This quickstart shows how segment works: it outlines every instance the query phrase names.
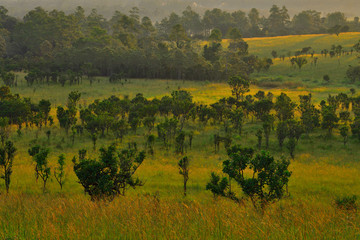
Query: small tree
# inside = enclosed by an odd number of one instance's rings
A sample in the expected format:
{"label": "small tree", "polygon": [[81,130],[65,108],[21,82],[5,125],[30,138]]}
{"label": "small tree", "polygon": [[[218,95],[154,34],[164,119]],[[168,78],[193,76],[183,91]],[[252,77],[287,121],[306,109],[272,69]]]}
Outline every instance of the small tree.
{"label": "small tree", "polygon": [[343,138],[343,140],[344,146],[345,146],[348,140],[348,134],[349,130],[348,126],[345,125],[340,128],[340,133]]}
{"label": "small tree", "polygon": [[186,136],[184,132],[182,130],[178,135],[175,140],[175,152],[178,154],[182,154],[180,155],[184,154],[185,140],[185,136]]}
{"label": "small tree", "polygon": [[256,134],[258,142],[257,147],[258,145],[258,149],[261,150],[262,145],[262,141],[263,133],[261,129],[259,129]]}
{"label": "small tree", "polygon": [[155,136],[151,134],[152,135],[147,136],[146,143],[146,144],[148,151],[149,154],[154,155],[154,148],[155,140]]}
{"label": "small tree", "polygon": [[273,58],[277,58],[278,55],[277,52],[278,51],[272,50],[271,54]]}
{"label": "small tree", "polygon": [[9,192],[10,180],[10,179],[12,172],[13,161],[15,156],[16,149],[11,141],[7,141],[4,147],[0,147],[0,167],[2,167],[3,171],[1,178],[3,178],[5,182],[6,190],[7,194]]}
{"label": "small tree", "polygon": [[289,151],[290,156],[294,161],[295,155],[296,141],[294,137],[290,137],[286,145],[286,146]]}
{"label": "small tree", "polygon": [[64,170],[65,162],[65,158],[64,154],[61,154],[58,158],[58,165],[54,170],[54,176],[59,185],[61,189],[62,190],[65,180],[65,174]]}
{"label": "small tree", "polygon": [[179,168],[179,172],[183,177],[184,191],[184,195],[186,198],[187,190],[187,182],[189,178],[189,160],[187,156],[185,156],[180,160],[178,164]]}
{"label": "small tree", "polygon": [[235,96],[237,101],[241,100],[239,99],[243,100],[244,96],[244,94],[250,91],[249,86],[250,88],[250,81],[239,76],[234,76],[229,79],[228,83],[230,86],[232,90],[232,95]]}
{"label": "small tree", "polygon": [[299,69],[300,71],[301,69],[304,65],[308,63],[306,59],[307,58],[301,57],[297,57],[292,59],[297,65]]}
{"label": "small tree", "polygon": [[43,193],[47,192],[46,191],[46,183],[50,176],[50,168],[48,165],[48,158],[47,160],[50,150],[48,149],[42,148],[39,146],[35,146],[28,150],[29,155],[33,157],[33,161],[34,161],[36,165],[35,168],[35,173],[36,179],[37,181],[39,177],[42,179],[43,183]]}
{"label": "small tree", "polygon": [[107,148],[101,148],[99,160],[89,159],[85,158],[85,154],[79,155],[79,163],[74,156],[73,162],[74,164],[74,171],[79,180],[79,183],[83,186],[86,193],[90,195],[91,200],[106,199],[112,200],[116,196],[120,194],[124,196],[126,191],[130,187],[142,186],[143,182],[133,176],[140,165],[141,165],[145,158],[145,151],[138,152],[135,144],[130,144],[128,148],[117,152],[116,148],[112,145]]}
{"label": "small tree", "polygon": [[96,145],[98,137],[98,134],[95,132],[91,134],[91,139],[93,143],[93,149],[95,152],[96,148]]}
{"label": "small tree", "polygon": [[[223,172],[227,174],[239,184],[246,196],[248,196],[253,204],[254,207],[264,210],[265,206],[270,203],[282,198],[285,192],[285,187],[288,183],[291,173],[288,169],[289,163],[291,162],[283,158],[279,161],[277,161],[267,152],[263,151],[254,157],[253,156],[254,150],[250,148],[243,148],[238,145],[235,145],[228,149],[228,155],[230,159],[223,162],[224,167]],[[215,176],[211,180],[218,180],[208,184],[208,189],[213,190],[220,189],[219,194],[222,195],[228,196],[225,191],[227,187],[227,181],[222,180],[223,184],[221,189],[219,183],[220,179]],[[233,193],[229,193],[232,199],[237,199]],[[245,174],[245,171],[251,171],[253,174]]]}
{"label": "small tree", "polygon": [[322,108],[321,112],[322,118],[322,122],[321,124],[322,128],[328,130],[328,134],[330,135],[332,134],[332,130],[336,127],[339,120],[339,119],[336,114],[336,109],[334,106],[328,105],[323,105]]}
{"label": "small tree", "polygon": [[276,133],[279,145],[281,149],[282,149],[284,141],[288,134],[287,123],[285,122],[279,122],[277,126]]}
{"label": "small tree", "polygon": [[5,143],[9,136],[10,128],[9,123],[9,119],[7,117],[3,118],[0,117],[0,138],[1,146],[5,146]]}
{"label": "small tree", "polygon": [[220,176],[219,176],[213,172],[212,171],[210,181],[206,186],[206,190],[210,190],[213,194],[214,198],[218,197],[219,196],[226,197],[227,195],[227,189],[229,188],[228,179],[226,178],[225,177],[221,179]]}
{"label": "small tree", "polygon": [[327,83],[331,82],[330,81],[330,79],[329,74],[328,76],[327,74],[323,76],[323,80]]}
{"label": "small tree", "polygon": [[274,121],[274,117],[271,115],[267,115],[263,117],[263,130],[265,138],[266,146],[267,149],[269,146],[269,140],[272,127]]}

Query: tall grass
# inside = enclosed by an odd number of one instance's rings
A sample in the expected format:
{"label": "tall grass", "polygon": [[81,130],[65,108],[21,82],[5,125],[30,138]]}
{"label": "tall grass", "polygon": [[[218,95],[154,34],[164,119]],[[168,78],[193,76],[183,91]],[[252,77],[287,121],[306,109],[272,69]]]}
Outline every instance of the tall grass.
{"label": "tall grass", "polygon": [[[126,197],[120,197],[109,203],[103,202],[92,202],[85,195],[72,170],[71,158],[76,155],[79,149],[86,148],[91,157],[97,157],[98,151],[92,151],[92,144],[89,136],[76,137],[74,146],[55,121],[55,126],[41,129],[36,139],[36,129],[23,129],[23,135],[18,137],[14,131],[11,137],[18,150],[15,160],[9,195],[5,195],[3,182],[0,182],[0,233],[0,239],[360,239],[360,221],[358,213],[336,209],[334,202],[338,197],[360,193],[360,183],[359,140],[350,137],[347,146],[343,146],[339,133],[335,130],[333,138],[326,137],[321,129],[300,139],[295,153],[297,158],[289,165],[293,174],[288,185],[290,196],[268,207],[263,214],[258,213],[247,201],[240,205],[224,199],[214,200],[211,194],[204,189],[212,171],[221,173],[222,162],[228,157],[222,146],[220,153],[214,153],[212,136],[219,131],[215,126],[190,123],[184,127],[195,131],[193,148],[186,151],[191,160],[187,199],[182,197],[182,181],[177,165],[179,158],[172,150],[166,151],[159,140],[155,145],[155,156],[148,156],[136,173],[146,184],[142,187],[134,190],[130,189]],[[84,84],[62,87],[55,85],[35,85],[28,88],[23,79],[24,74],[20,74],[18,87],[12,89],[13,92],[37,101],[43,98],[48,99],[54,104],[51,113],[55,118],[55,106],[65,104],[68,93],[73,90],[79,90],[82,94],[80,104],[85,106],[97,98],[104,98],[112,95],[121,96],[127,95],[131,97],[140,91],[147,98],[160,97],[180,88],[190,91],[193,95],[195,101],[209,104],[232,94],[226,83],[216,83],[189,81],[151,80],[134,79],[124,84],[110,84],[106,78],[100,78],[91,85],[84,79]],[[285,85],[269,90],[252,85],[250,94],[254,94],[259,90],[271,91],[275,96],[285,91],[293,100],[298,100],[298,95],[312,93],[316,104],[331,94],[348,93],[351,85],[343,83],[346,66],[356,62],[355,56],[344,56],[339,66],[337,59],[321,58],[317,69],[308,64],[301,71],[292,69],[287,61],[275,60],[275,64],[269,72],[254,74],[258,81],[274,79],[280,83],[299,81],[302,85],[288,90]],[[62,192],[54,179],[48,183],[48,193],[41,194],[41,184],[35,181],[34,165],[26,150],[35,143],[51,148],[50,164],[53,169],[59,154],[66,153],[66,182]],[[251,52],[256,48],[260,48],[264,57],[273,49],[291,49],[309,46],[320,48],[324,44],[337,40],[342,41],[347,46],[356,39],[360,38],[360,34],[348,33],[337,38],[327,35],[305,36],[253,39],[249,41]],[[255,132],[261,127],[261,123],[254,121],[245,124],[242,136],[234,136],[234,142],[249,147],[255,147],[257,143]],[[129,141],[136,141],[142,149],[145,143],[145,129],[140,128],[137,133],[128,135],[119,147],[124,147]],[[270,140],[269,151],[277,157],[288,154],[285,148],[280,151],[273,131]],[[98,139],[98,147],[106,146],[114,141],[113,135]],[[329,85],[325,85],[320,81],[324,72],[329,73],[333,82]],[[51,134],[49,142],[45,133],[50,128]],[[240,196],[242,191],[235,188]]]}
{"label": "tall grass", "polygon": [[221,199],[200,203],[195,200],[159,199],[153,196],[145,196],[118,198],[109,203],[90,202],[83,196],[52,195],[38,196],[19,194],[2,197],[0,201],[0,237],[10,239],[356,239],[360,238],[359,225],[359,215],[349,212],[337,210],[330,205],[311,200],[301,201],[294,199],[287,199],[266,209],[265,213],[261,214],[253,209],[247,203],[240,205]]}

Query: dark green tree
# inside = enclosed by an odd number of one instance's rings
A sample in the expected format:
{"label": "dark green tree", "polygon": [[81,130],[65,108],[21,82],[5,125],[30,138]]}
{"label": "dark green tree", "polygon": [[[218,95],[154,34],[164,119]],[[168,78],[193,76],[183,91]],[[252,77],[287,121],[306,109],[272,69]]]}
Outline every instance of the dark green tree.
{"label": "dark green tree", "polygon": [[9,192],[10,182],[11,175],[13,171],[12,172],[13,163],[15,155],[16,150],[17,150],[14,146],[13,142],[9,141],[7,141],[4,146],[0,147],[0,167],[1,167],[3,171],[2,172],[1,178],[3,178],[5,182],[6,191],[7,193]]}
{"label": "dark green tree", "polygon": [[190,162],[187,156],[185,156],[178,162],[179,172],[183,177],[183,182],[184,194],[185,198],[187,194],[187,182],[189,178],[189,168]]}
{"label": "dark green tree", "polygon": [[32,156],[33,160],[35,163],[35,171],[36,181],[40,177],[43,182],[43,193],[47,192],[46,191],[46,184],[50,176],[51,172],[51,170],[48,164],[48,156],[50,152],[50,150],[45,148],[41,148],[40,146],[34,146],[28,150],[29,155]]}
{"label": "dark green tree", "polygon": [[100,153],[99,160],[89,159],[84,156],[82,156],[78,162],[74,156],[73,163],[74,161],[74,171],[79,180],[79,183],[83,186],[86,193],[90,196],[92,201],[96,200],[105,199],[111,200],[118,195],[125,195],[127,189],[130,187],[136,188],[138,186],[142,186],[143,182],[133,176],[136,171],[145,159],[145,155],[144,151],[138,152],[135,146],[131,145],[129,148],[118,151],[114,146],[110,146],[107,148],[101,148]]}
{"label": "dark green tree", "polygon": [[65,182],[65,168],[64,170],[65,164],[65,158],[64,154],[61,154],[58,158],[58,165],[54,170],[54,176],[59,185],[62,191],[63,186]]}

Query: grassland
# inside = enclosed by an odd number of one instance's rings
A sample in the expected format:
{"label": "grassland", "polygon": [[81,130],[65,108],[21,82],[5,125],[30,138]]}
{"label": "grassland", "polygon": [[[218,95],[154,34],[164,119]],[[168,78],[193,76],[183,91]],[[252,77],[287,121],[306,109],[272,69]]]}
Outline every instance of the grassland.
{"label": "grassland", "polygon": [[[360,142],[356,139],[351,138],[347,146],[343,146],[340,136],[336,130],[333,137],[327,139],[324,132],[319,130],[309,136],[302,136],[296,150],[296,157],[289,167],[293,173],[289,185],[290,195],[266,209],[264,214],[257,213],[248,201],[240,205],[224,199],[214,200],[210,192],[204,191],[211,171],[220,172],[222,161],[227,158],[223,147],[219,153],[214,154],[212,135],[218,131],[216,126],[196,126],[190,122],[186,127],[195,131],[193,147],[186,152],[191,160],[190,179],[188,185],[189,193],[186,198],[182,198],[182,180],[177,168],[178,156],[171,150],[166,152],[159,141],[156,144],[154,157],[148,156],[137,172],[137,176],[145,181],[145,185],[134,190],[130,189],[126,197],[120,197],[109,203],[101,202],[92,202],[85,196],[72,170],[71,158],[76,155],[79,149],[86,148],[93,157],[99,153],[93,151],[90,137],[76,138],[74,146],[57,125],[51,128],[52,134],[48,142],[45,128],[37,134],[36,129],[27,129],[22,136],[12,135],[12,140],[16,142],[17,152],[9,196],[3,193],[0,197],[0,238],[21,239],[360,239],[360,218],[357,212],[341,211],[335,207],[334,200],[338,197],[360,194]],[[19,74],[19,86],[12,91],[37,101],[43,98],[48,99],[56,105],[65,104],[67,95],[71,90],[79,90],[82,94],[80,104],[85,105],[97,98],[128,95],[133,96],[139,91],[149,98],[160,97],[180,88],[190,91],[197,102],[212,103],[223,97],[232,95],[227,83],[133,79],[125,84],[109,84],[106,79],[101,78],[91,86],[84,78],[84,84],[63,87],[52,85],[36,85],[30,88],[25,85]],[[278,95],[283,91],[296,100],[299,94],[312,93],[317,104],[329,94],[349,93],[349,88],[358,86],[346,83],[341,71],[346,71],[345,65],[356,63],[355,55],[343,57],[339,66],[337,59],[320,59],[323,66],[316,68],[307,65],[301,71],[291,69],[287,61],[275,60],[275,64],[268,73],[254,74],[258,80],[280,78],[282,83],[296,81],[303,84],[290,89],[281,84],[278,88],[264,89],[252,85],[250,95],[261,89]],[[67,181],[62,192],[54,179],[48,184],[48,193],[42,195],[40,182],[35,183],[34,166],[26,150],[34,143],[45,145],[51,149],[50,161],[53,168],[60,153],[66,153],[66,164]],[[248,39],[251,50],[268,57],[273,48],[294,50],[320,41],[318,46],[321,47],[321,38],[333,38],[333,36],[323,35],[267,39]],[[257,121],[245,123],[243,136],[235,136],[235,142],[252,147],[256,145],[255,131],[262,126]],[[140,129],[136,135],[127,136],[122,146],[131,141],[138,141],[140,148],[145,144],[144,129]],[[288,152],[279,150],[274,132],[271,134],[269,151],[277,157]],[[321,83],[322,73],[330,70],[339,78],[328,85]],[[339,35],[349,47],[360,38],[360,34],[350,34]],[[100,138],[97,146],[105,146],[114,141],[112,137]],[[333,70],[334,66],[338,67],[339,71]],[[5,192],[2,184],[0,192]]]}

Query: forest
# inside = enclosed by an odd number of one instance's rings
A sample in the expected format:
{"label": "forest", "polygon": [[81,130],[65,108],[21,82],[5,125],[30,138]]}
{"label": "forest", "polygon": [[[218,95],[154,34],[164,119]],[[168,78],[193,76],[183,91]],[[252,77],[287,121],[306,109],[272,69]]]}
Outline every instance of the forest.
{"label": "forest", "polygon": [[[247,15],[240,11],[230,13],[219,9],[208,10],[202,18],[190,8],[185,9],[181,16],[173,14],[154,25],[152,21],[147,16],[140,19],[137,8],[132,9],[128,15],[118,11],[108,20],[94,10],[86,16],[83,8],[79,7],[72,13],[68,15],[61,11],[54,10],[49,12],[39,7],[27,13],[21,21],[7,14],[7,9],[2,7],[0,13],[1,34],[0,39],[0,53],[3,57],[2,62],[2,71],[27,71],[30,86],[32,82],[58,82],[62,84],[76,82],[79,76],[111,76],[115,79],[120,78],[155,78],[201,80],[225,80],[240,73],[247,76],[253,72],[254,68],[266,71],[272,63],[271,59],[257,57],[248,53],[248,46],[242,37],[269,36],[278,36],[292,34],[332,33],[338,35],[342,32],[353,31],[358,31],[360,26],[358,17],[351,22],[347,21],[344,14],[339,12],[332,13],[321,19],[320,12],[312,11],[307,11],[297,14],[291,21],[285,7],[281,8],[274,5],[270,10],[269,18],[260,18],[258,10],[252,9]],[[229,39],[229,45],[225,47],[218,43],[224,38]],[[206,44],[198,40],[198,38],[207,40]],[[295,56],[295,51],[286,55]]]}

